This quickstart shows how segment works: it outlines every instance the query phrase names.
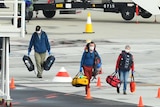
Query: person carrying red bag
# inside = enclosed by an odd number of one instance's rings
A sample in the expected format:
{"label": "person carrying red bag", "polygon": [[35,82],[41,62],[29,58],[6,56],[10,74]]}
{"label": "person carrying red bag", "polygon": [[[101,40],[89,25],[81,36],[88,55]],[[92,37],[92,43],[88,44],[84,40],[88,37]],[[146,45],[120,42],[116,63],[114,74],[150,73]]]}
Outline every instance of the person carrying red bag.
{"label": "person carrying red bag", "polygon": [[[125,48],[125,50],[121,50],[123,51],[119,54],[116,64],[115,72],[118,72],[119,74],[120,80],[122,84],[123,82],[123,94],[126,95],[127,93],[126,94],[127,86],[127,82],[129,74],[130,69],[132,73],[133,76],[134,70],[134,63],[133,56],[130,52],[131,47],[128,45],[126,45]],[[120,93],[120,87],[121,86],[117,87],[117,93]]]}

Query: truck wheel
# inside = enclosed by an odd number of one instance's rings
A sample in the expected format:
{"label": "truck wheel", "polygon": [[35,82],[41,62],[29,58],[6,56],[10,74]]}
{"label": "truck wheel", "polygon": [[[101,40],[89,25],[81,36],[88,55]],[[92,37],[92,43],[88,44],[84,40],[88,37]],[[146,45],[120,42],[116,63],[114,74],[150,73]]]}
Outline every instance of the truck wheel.
{"label": "truck wheel", "polygon": [[43,9],[43,15],[47,18],[51,18],[55,16],[56,12],[57,11],[44,11]]}
{"label": "truck wheel", "polygon": [[149,18],[153,15],[152,14],[145,10],[142,10],[141,14],[140,12],[141,17],[145,18]]}
{"label": "truck wheel", "polygon": [[33,16],[33,11],[28,11],[30,12],[26,13],[26,15],[25,19],[27,20],[31,20]]}
{"label": "truck wheel", "polygon": [[134,9],[130,7],[125,7],[127,8],[122,9],[121,14],[123,19],[126,20],[132,20],[133,19],[135,14],[134,13]]}

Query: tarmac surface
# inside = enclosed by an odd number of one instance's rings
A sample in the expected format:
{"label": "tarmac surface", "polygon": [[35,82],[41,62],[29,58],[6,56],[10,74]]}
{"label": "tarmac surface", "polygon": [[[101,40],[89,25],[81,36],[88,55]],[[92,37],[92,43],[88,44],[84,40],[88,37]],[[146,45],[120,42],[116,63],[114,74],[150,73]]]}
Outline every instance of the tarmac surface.
{"label": "tarmac surface", "polygon": [[[30,105],[37,105],[40,107],[44,104],[48,107],[52,106],[57,107],[68,107],[71,105],[82,107],[93,107],[97,105],[101,107],[107,106],[108,107],[120,106],[127,107],[138,106],[140,96],[142,97],[144,106],[160,107],[160,98],[157,98],[158,94],[158,90],[160,87],[159,79],[160,73],[160,62],[159,58],[160,52],[160,37],[159,26],[160,17],[158,16],[155,24],[155,17],[153,16],[149,19],[143,19],[140,17],[135,18],[131,21],[127,22],[123,20],[119,14],[105,13],[94,10],[86,10],[76,15],[57,15],[52,19],[47,19],[43,17],[41,13],[39,13],[38,18],[34,18],[30,21],[26,23],[27,34],[26,34],[25,38],[11,38],[10,68],[10,77],[14,77],[15,81],[16,89],[11,90],[11,98],[13,99],[13,103],[14,107],[27,107]],[[84,87],[74,87],[69,83],[64,82],[64,83],[55,82],[51,81],[63,66],[72,78],[76,75],[79,69],[80,61],[83,50],[87,40],[93,40],[96,44],[97,50],[101,56],[103,65],[103,73],[100,75],[102,86],[97,88],[96,84],[97,80],[91,81],[91,96],[94,98],[91,100],[85,100]],[[49,40],[52,47],[52,54],[56,56],[56,60],[50,71],[44,71],[42,79],[36,78],[35,72],[29,72],[22,61],[23,55],[27,53],[28,44],[32,33],[34,32],[36,24],[42,26],[42,28],[48,35]],[[128,84],[127,95],[122,95],[122,88],[120,94],[116,94],[116,89],[108,85],[105,80],[107,76],[114,72],[116,60],[119,54],[126,44],[129,44],[131,47],[131,51],[134,56],[135,64],[135,70],[136,92],[132,93],[129,90],[129,86]],[[88,12],[91,12],[92,24],[94,33],[88,34],[83,33],[85,30],[87,15]],[[40,98],[37,102],[31,103],[27,102],[26,99],[32,97]],[[47,95],[52,93],[57,95],[58,97],[51,99],[43,98]],[[32,50],[31,57],[34,63],[34,53]],[[8,21],[2,23],[10,23]],[[130,77],[127,81],[130,82]],[[136,23],[137,19],[139,23]],[[16,102],[20,102],[17,105]]]}
{"label": "tarmac surface", "polygon": [[[11,96],[15,98],[12,103],[13,105],[13,107],[28,107],[32,106],[37,107],[83,107],[103,107],[118,107],[116,106],[123,107],[135,107],[136,105],[134,104],[124,103],[116,101],[108,100],[97,98],[93,98],[89,100],[86,100],[85,97],[79,95],[66,93],[62,93],[54,91],[50,91],[34,88],[29,87],[25,87],[17,86],[18,88],[15,90],[11,90]],[[26,93],[28,94],[23,94]]]}

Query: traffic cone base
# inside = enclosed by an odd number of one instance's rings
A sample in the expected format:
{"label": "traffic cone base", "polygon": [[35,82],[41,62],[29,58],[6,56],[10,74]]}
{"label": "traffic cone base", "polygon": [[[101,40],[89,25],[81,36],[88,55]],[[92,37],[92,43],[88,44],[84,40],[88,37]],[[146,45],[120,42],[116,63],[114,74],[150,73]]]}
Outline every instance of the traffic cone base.
{"label": "traffic cone base", "polygon": [[90,92],[90,88],[87,89],[87,94],[85,98],[88,99],[92,99]]}
{"label": "traffic cone base", "polygon": [[86,32],[83,33],[94,33],[92,28],[92,24],[87,24],[86,27]]}
{"label": "traffic cone base", "polygon": [[158,90],[157,98],[160,98],[160,87]]}
{"label": "traffic cone base", "polygon": [[142,99],[142,96],[140,96],[139,101],[138,107],[144,107]]}
{"label": "traffic cone base", "polygon": [[10,89],[14,89],[15,88],[14,79],[15,78],[12,78],[10,84]]}

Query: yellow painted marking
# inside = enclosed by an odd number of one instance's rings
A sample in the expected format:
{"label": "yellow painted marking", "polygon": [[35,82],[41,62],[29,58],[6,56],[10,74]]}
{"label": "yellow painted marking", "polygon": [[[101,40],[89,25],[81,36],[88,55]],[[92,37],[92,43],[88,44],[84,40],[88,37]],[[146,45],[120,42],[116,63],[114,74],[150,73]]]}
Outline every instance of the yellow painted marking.
{"label": "yellow painted marking", "polygon": [[56,4],[56,7],[59,8],[63,8],[63,4]]}

